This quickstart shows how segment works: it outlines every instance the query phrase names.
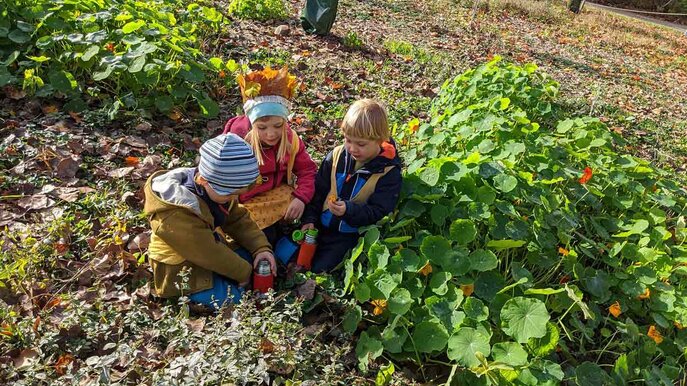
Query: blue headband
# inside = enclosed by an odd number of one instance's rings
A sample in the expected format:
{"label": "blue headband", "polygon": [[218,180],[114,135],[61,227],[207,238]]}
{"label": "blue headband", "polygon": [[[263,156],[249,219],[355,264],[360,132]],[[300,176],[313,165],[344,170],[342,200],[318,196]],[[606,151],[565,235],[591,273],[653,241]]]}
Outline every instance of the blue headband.
{"label": "blue headband", "polygon": [[262,102],[254,105],[246,114],[252,124],[259,118],[267,116],[279,116],[288,119],[289,111],[287,107],[282,104],[274,102]]}

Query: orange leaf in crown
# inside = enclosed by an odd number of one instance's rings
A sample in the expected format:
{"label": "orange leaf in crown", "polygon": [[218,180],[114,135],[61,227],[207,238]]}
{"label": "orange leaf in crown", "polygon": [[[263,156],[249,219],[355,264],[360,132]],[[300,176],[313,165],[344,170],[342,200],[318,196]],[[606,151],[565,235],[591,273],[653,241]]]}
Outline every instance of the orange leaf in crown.
{"label": "orange leaf in crown", "polygon": [[[254,71],[247,74],[239,74],[237,77],[237,82],[239,85],[244,102],[257,96],[264,96],[271,95],[283,97],[289,100],[294,96],[298,83],[296,77],[289,74],[286,65],[279,70],[268,67],[260,71]],[[255,87],[256,83],[259,87]]]}

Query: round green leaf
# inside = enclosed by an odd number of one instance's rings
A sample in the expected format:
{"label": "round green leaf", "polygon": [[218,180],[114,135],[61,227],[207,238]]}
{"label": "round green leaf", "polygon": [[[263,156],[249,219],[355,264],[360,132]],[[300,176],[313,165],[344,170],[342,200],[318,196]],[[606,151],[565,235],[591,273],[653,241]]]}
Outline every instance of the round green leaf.
{"label": "round green leaf", "polygon": [[487,319],[489,314],[489,310],[480,299],[473,297],[468,297],[465,301],[463,308],[465,313],[467,317],[477,322],[483,321]]}
{"label": "round green leaf", "polygon": [[388,265],[388,261],[390,256],[388,249],[386,246],[379,242],[375,242],[375,243],[371,245],[368,254],[368,260],[370,264],[371,269],[374,270],[378,268],[384,268]]}
{"label": "round green leaf", "polygon": [[435,351],[440,351],[445,348],[448,340],[448,334],[445,328],[441,324],[434,321],[424,321],[416,326],[413,332],[413,338],[416,348],[419,352],[428,353]]}
{"label": "round green leaf", "polygon": [[125,34],[128,34],[133,32],[139,29],[145,25],[145,21],[141,20],[134,20],[136,21],[129,22],[125,24],[122,28],[122,32]]}
{"label": "round green leaf", "polygon": [[432,167],[427,167],[421,171],[419,176],[421,180],[430,186],[435,186],[439,180],[440,176],[440,172],[439,169]]}
{"label": "round green leaf", "polygon": [[431,218],[434,224],[438,226],[443,226],[446,220],[449,215],[449,211],[447,207],[442,205],[434,205],[431,210],[430,213]]}
{"label": "round green leaf", "polygon": [[143,56],[136,57],[129,66],[128,71],[131,73],[135,73],[140,72],[143,68],[146,62],[146,55],[141,55]]}
{"label": "round green leaf", "polygon": [[395,277],[384,271],[380,269],[368,277],[367,282],[371,290],[371,296],[376,299],[382,298],[385,299],[389,299],[391,292],[396,288],[399,283],[396,281]]}
{"label": "round green leaf", "polygon": [[83,61],[88,61],[94,57],[99,51],[100,49],[98,45],[91,45],[84,51],[81,57],[82,62]]}
{"label": "round green leaf", "polygon": [[389,300],[388,301],[388,311],[394,314],[401,315],[405,314],[411,308],[413,301],[410,293],[407,289],[403,288],[398,288],[393,291]]}
{"label": "round green leaf", "polygon": [[498,189],[505,193],[512,191],[517,185],[517,179],[512,176],[504,174],[498,174],[494,179],[494,186]]}
{"label": "round green leaf", "polygon": [[358,324],[362,319],[362,312],[361,307],[356,305],[352,309],[348,311],[343,320],[342,325],[345,332],[351,333],[356,332]]}
{"label": "round green leaf", "polygon": [[489,338],[485,335],[473,328],[463,327],[448,340],[448,350],[447,354],[449,359],[455,360],[460,364],[467,367],[479,366],[480,362],[476,355],[477,351],[487,357],[490,353]]}
{"label": "round green leaf", "polygon": [[357,300],[362,303],[370,299],[371,293],[369,286],[364,282],[358,283],[355,287],[354,291],[356,299]]}
{"label": "round green leaf", "polygon": [[482,299],[490,302],[494,299],[498,292],[505,287],[505,280],[501,274],[495,270],[480,273],[475,280],[474,287],[475,294]]}
{"label": "round green leaf", "polygon": [[610,380],[607,374],[601,367],[594,363],[588,361],[579,365],[575,370],[576,381],[577,385],[583,386],[594,385],[608,385],[613,384]]}
{"label": "round green leaf", "polygon": [[487,250],[479,249],[471,253],[469,257],[470,265],[471,269],[477,271],[488,271],[494,269],[498,266],[498,260],[496,256],[493,252]]}
{"label": "round green leaf", "polygon": [[545,356],[552,352],[558,344],[559,338],[560,333],[558,327],[554,324],[549,322],[546,326],[546,333],[543,337],[539,338],[530,338],[527,344],[528,348],[532,351],[534,355],[541,357]]}
{"label": "round green leaf", "polygon": [[473,221],[466,219],[457,219],[451,224],[450,229],[450,238],[460,244],[464,245],[474,240],[477,234],[477,230]]}
{"label": "round green leaf", "polygon": [[165,95],[163,96],[157,97],[155,100],[155,105],[161,112],[166,113],[170,111],[174,106],[174,102],[172,97],[170,96]]}
{"label": "round green leaf", "polygon": [[380,356],[383,351],[383,347],[382,342],[370,336],[364,331],[361,335],[358,341],[356,348],[356,355],[359,361],[359,364],[362,369],[366,369],[368,364],[369,360],[373,360]]}
{"label": "round green leaf", "polygon": [[451,250],[451,246],[448,240],[441,236],[428,236],[424,238],[424,239],[420,248],[421,253],[434,264],[438,264],[441,265],[449,254]]}
{"label": "round green leaf", "polygon": [[219,105],[213,100],[209,98],[196,99],[200,108],[201,114],[205,117],[216,117],[219,113]]}
{"label": "round green leaf", "polygon": [[527,353],[520,344],[513,342],[502,342],[494,345],[492,349],[492,356],[494,360],[512,366],[522,366],[526,364],[528,355]]}
{"label": "round green leaf", "polygon": [[447,272],[437,272],[433,273],[429,283],[430,288],[435,294],[440,295],[444,295],[448,292],[448,288],[447,283],[451,278],[451,274]]}
{"label": "round green leaf", "polygon": [[112,65],[107,65],[103,71],[95,72],[92,77],[94,81],[100,81],[108,78],[111,74],[113,70],[114,69]]}
{"label": "round green leaf", "polygon": [[521,297],[516,297],[507,301],[501,311],[502,328],[505,333],[513,338],[520,343],[525,343],[531,338],[542,338],[546,333],[546,325],[550,317],[543,302],[537,299]]}
{"label": "round green leaf", "polygon": [[391,329],[392,325],[388,325],[385,329],[382,334],[382,342],[385,350],[390,353],[401,353],[403,350],[403,346],[409,336],[403,328],[392,328]]}
{"label": "round green leaf", "polygon": [[18,29],[16,29],[9,33],[7,37],[13,42],[19,44],[23,44],[29,42],[31,38],[31,35],[25,32]]}
{"label": "round green leaf", "polygon": [[66,71],[51,71],[48,75],[51,85],[57,90],[66,93],[72,90],[77,87],[77,83],[72,74]]}
{"label": "round green leaf", "polygon": [[420,258],[414,250],[406,248],[403,248],[395,254],[392,258],[393,262],[398,262],[403,267],[404,271],[409,272],[417,272],[421,268],[420,263]]}

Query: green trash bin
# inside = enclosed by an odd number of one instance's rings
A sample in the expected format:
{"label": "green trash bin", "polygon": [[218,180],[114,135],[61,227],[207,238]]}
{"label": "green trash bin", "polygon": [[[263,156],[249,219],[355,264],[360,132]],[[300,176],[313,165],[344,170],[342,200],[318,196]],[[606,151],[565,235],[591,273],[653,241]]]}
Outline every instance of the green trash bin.
{"label": "green trash bin", "polygon": [[335,20],[338,6],[338,0],[306,0],[301,16],[301,24],[306,33],[312,34],[325,35],[329,33]]}

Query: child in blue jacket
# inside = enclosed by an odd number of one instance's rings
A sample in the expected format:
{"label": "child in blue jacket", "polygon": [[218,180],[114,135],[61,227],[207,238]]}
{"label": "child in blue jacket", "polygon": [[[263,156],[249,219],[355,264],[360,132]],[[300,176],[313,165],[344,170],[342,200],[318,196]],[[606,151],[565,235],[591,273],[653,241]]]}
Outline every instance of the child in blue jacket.
{"label": "child in blue jacket", "polygon": [[315,194],[312,200],[307,206],[302,218],[303,229],[319,229],[316,252],[312,264],[312,271],[318,273],[330,271],[340,263],[347,252],[356,245],[359,237],[358,227],[374,224],[393,211],[398,201],[402,183],[401,172],[402,163],[397,154],[395,145],[390,135],[386,110],[379,102],[369,99],[363,99],[355,102],[349,109],[343,120],[341,127],[345,141],[343,145],[337,147],[323,159],[316,178]]}

